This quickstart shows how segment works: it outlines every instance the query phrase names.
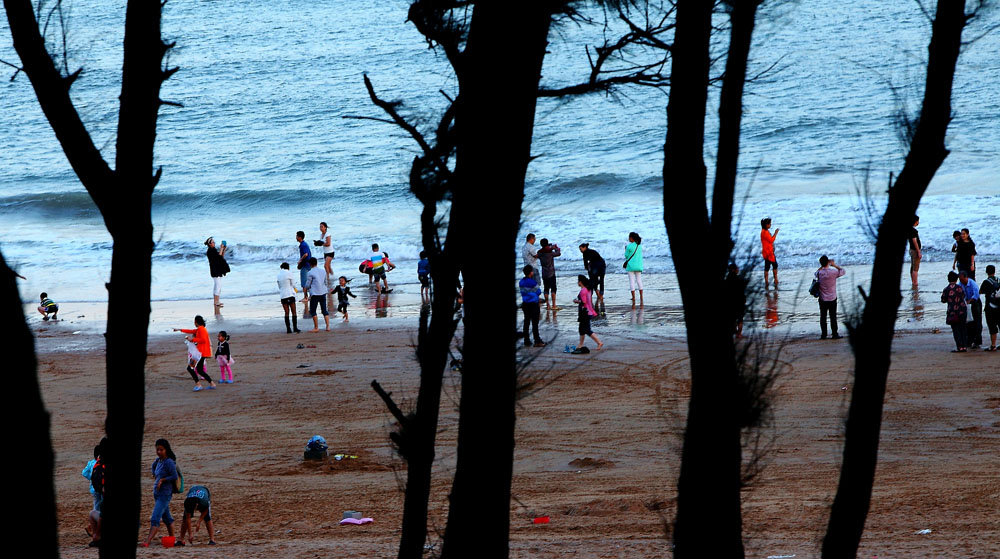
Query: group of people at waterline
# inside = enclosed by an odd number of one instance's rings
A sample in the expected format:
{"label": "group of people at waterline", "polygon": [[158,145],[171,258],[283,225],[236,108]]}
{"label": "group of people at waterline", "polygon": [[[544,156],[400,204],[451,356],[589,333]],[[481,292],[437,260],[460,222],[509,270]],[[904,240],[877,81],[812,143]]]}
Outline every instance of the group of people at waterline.
{"label": "group of people at waterline", "polygon": [[[991,343],[984,351],[997,351],[997,335],[1000,330],[1000,280],[995,276],[996,268],[992,264],[985,267],[987,276],[980,285],[976,283],[976,245],[967,228],[954,231],[952,271],[948,275],[948,284],[941,296],[941,302],[947,304],[946,322],[952,329],[956,345],[955,353],[983,347],[983,320],[984,316]],[[824,254],[819,260],[820,267],[814,274],[814,285],[810,291],[819,300],[821,339],[827,339],[827,319],[829,315],[831,338],[840,339],[837,326],[837,280],[847,272]],[[777,271],[778,267],[774,246],[779,230],[770,231],[772,223],[769,217],[761,221],[761,253],[764,260],[764,279],[766,290],[772,277],[776,287],[778,282]],[[906,247],[910,260],[909,273],[913,289],[917,290],[920,264],[924,257],[918,230],[920,216],[913,216],[913,226],[906,232]],[[734,320],[734,333],[741,334],[743,312],[741,308]],[[734,272],[734,265],[730,265],[730,277]]]}

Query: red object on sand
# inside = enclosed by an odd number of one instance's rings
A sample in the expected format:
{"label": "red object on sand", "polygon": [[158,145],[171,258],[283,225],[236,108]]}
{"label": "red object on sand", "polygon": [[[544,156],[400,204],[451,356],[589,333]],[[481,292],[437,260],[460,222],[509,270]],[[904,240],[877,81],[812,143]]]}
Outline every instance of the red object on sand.
{"label": "red object on sand", "polygon": [[176,541],[174,536],[165,536],[161,538],[162,545],[166,548],[170,548],[174,547]]}
{"label": "red object on sand", "polygon": [[542,517],[537,517],[533,519],[533,523],[536,524],[547,524],[551,521],[549,516],[540,516]]}

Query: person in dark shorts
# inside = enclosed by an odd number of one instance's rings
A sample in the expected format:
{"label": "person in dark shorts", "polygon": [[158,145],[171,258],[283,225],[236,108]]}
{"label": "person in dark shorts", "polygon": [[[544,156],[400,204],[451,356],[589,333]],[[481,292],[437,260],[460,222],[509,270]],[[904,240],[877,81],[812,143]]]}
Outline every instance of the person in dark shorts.
{"label": "person in dark shorts", "polygon": [[778,279],[777,275],[778,267],[775,254],[774,243],[780,228],[776,228],[773,234],[769,231],[772,223],[771,218],[766,218],[761,220],[761,231],[760,235],[762,248],[762,255],[765,264],[764,268],[765,290],[768,286],[768,273],[773,267],[773,274],[774,284],[777,289]]}
{"label": "person in dark shorts", "polygon": [[344,276],[339,276],[339,285],[332,289],[331,292],[337,296],[338,300],[337,312],[343,313],[343,321],[349,321],[347,308],[349,304],[348,297],[356,298],[357,296],[353,294],[347,284],[347,278]]}
{"label": "person in dark shorts", "polygon": [[430,263],[426,251],[421,251],[419,254],[420,259],[418,262],[417,269],[418,279],[421,286],[421,295],[423,299],[429,300],[431,292],[430,289]]}
{"label": "person in dark shorts", "polygon": [[297,326],[297,316],[295,308],[295,296],[296,290],[294,286],[294,275],[290,271],[290,267],[287,262],[283,262],[280,266],[280,270],[276,280],[279,287],[279,296],[284,312],[284,317],[287,333],[300,332]]}
{"label": "person in dark shorts", "polygon": [[318,261],[314,256],[309,259],[310,269],[304,289],[308,294],[309,300],[309,312],[312,317],[314,324],[314,329],[310,332],[319,332],[318,327],[317,306],[319,306],[324,319],[326,332],[330,330],[328,312],[326,304],[326,299],[329,292],[327,285],[327,279],[325,269],[318,267]]}
{"label": "person in dark shorts", "polygon": [[519,288],[522,299],[522,309],[524,317],[523,336],[525,346],[529,348],[532,344],[529,335],[529,326],[533,331],[535,347],[542,347],[546,345],[539,335],[539,323],[540,313],[539,296],[540,292],[534,269],[531,265],[525,265],[523,269],[524,276],[519,282]]}
{"label": "person in dark shorts", "polygon": [[578,310],[579,332],[580,338],[577,348],[571,352],[575,354],[590,353],[584,344],[587,335],[597,343],[596,349],[599,350],[603,347],[603,343],[592,330],[591,325],[591,319],[598,315],[593,306],[590,292],[588,287],[590,283],[588,276],[578,275],[578,286],[581,288],[577,298],[573,301],[578,304]]}
{"label": "person in dark shorts", "polygon": [[579,248],[583,256],[584,266],[588,273],[590,292],[596,294],[598,301],[603,302],[604,282],[604,278],[606,271],[606,263],[602,256],[596,250],[589,248],[589,243],[581,243]]}
{"label": "person in dark shorts", "polygon": [[[190,488],[184,501],[184,511],[179,538],[174,545],[181,546],[186,545],[184,540],[187,535],[187,544],[193,544],[193,536],[200,526],[201,522],[204,521],[209,537],[209,545],[216,545],[214,538],[214,527],[211,515],[210,491],[204,486],[197,485]],[[192,530],[191,519],[196,510],[200,512],[200,517]]]}
{"label": "person in dark shorts", "polygon": [[538,260],[540,265],[543,285],[543,293],[546,304],[546,309],[559,310],[555,300],[557,288],[556,283],[556,272],[554,262],[554,258],[561,256],[561,251],[556,244],[551,244],[544,238],[539,241],[541,247],[536,254]]}
{"label": "person in dark shorts", "polygon": [[991,264],[986,267],[986,272],[988,276],[980,286],[980,296],[991,341],[991,346],[983,351],[997,351],[997,335],[1000,328],[1000,282],[995,274],[996,270],[995,266]]}

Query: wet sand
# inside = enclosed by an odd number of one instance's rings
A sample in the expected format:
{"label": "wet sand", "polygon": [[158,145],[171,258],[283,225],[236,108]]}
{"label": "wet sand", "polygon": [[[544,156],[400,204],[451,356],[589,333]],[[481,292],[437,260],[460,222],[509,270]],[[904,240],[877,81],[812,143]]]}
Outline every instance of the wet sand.
{"label": "wet sand", "polygon": [[[393,557],[400,531],[405,465],[393,454],[388,437],[392,420],[368,384],[376,378],[405,405],[413,405],[419,375],[414,359],[415,317],[378,321],[359,315],[348,324],[337,324],[333,333],[286,335],[278,318],[258,328],[251,322],[230,322],[236,383],[195,393],[184,367],[185,355],[181,335],[152,335],[147,370],[147,414],[144,471],[155,457],[153,441],[161,436],[171,441],[188,484],[206,484],[211,491],[219,548],[208,549],[203,531],[192,548],[166,550],[158,546],[139,550],[139,556],[313,557],[317,556]],[[552,383],[519,403],[511,513],[511,557],[644,557],[670,554],[662,527],[672,519],[689,380],[684,338],[652,329],[595,327],[607,347],[586,357],[563,354],[563,345],[576,343],[574,309],[568,308],[543,324],[543,335],[555,338],[530,368]],[[927,330],[897,334],[882,433],[881,454],[871,513],[859,557],[1000,557],[1000,354],[979,352],[954,357],[950,333]],[[823,341],[792,335],[779,359],[786,365],[777,387],[771,445],[761,476],[742,494],[747,557],[787,555],[816,558],[836,485],[852,360],[846,341]],[[104,409],[103,337],[48,325],[38,329],[39,367],[44,399],[52,415],[62,556],[92,557],[83,528],[91,500],[80,472],[99,438]],[[458,373],[447,373],[429,519],[435,529],[443,531],[455,454]],[[332,453],[358,455],[357,459],[303,462],[304,443],[315,433],[326,437]],[[371,526],[338,526],[344,510],[357,510],[376,520]],[[143,503],[142,534],[152,507],[151,483]],[[533,525],[530,519],[544,514],[552,518],[548,525]],[[182,501],[175,499],[171,511],[179,519]],[[218,379],[218,367],[210,360],[210,374]],[[441,541],[432,529],[429,546]]]}

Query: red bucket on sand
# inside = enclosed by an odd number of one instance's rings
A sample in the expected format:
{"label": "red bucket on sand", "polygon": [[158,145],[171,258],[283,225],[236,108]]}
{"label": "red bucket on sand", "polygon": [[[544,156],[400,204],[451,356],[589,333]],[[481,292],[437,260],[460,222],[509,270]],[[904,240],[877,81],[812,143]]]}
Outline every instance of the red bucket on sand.
{"label": "red bucket on sand", "polygon": [[160,539],[163,547],[167,548],[171,548],[175,546],[176,541],[174,536],[165,536]]}

